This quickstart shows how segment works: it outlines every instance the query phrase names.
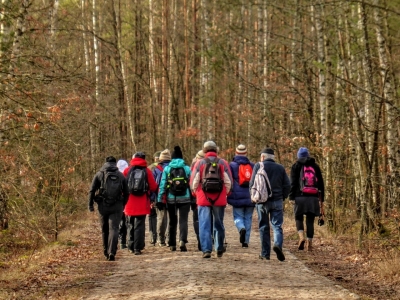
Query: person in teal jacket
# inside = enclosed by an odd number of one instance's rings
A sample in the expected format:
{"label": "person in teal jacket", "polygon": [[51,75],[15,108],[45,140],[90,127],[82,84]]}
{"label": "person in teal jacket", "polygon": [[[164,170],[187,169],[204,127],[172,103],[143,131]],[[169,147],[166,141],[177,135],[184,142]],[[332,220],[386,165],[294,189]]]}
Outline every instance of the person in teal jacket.
{"label": "person in teal jacket", "polygon": [[183,252],[187,251],[186,242],[187,244],[188,228],[188,218],[191,205],[191,197],[189,187],[189,181],[191,173],[190,167],[184,161],[181,149],[179,146],[175,146],[171,156],[172,159],[168,166],[165,167],[162,174],[156,206],[163,206],[162,200],[165,193],[166,194],[167,208],[169,219],[169,245],[171,251],[176,251],[176,240],[178,220],[179,215],[179,242],[180,250]]}

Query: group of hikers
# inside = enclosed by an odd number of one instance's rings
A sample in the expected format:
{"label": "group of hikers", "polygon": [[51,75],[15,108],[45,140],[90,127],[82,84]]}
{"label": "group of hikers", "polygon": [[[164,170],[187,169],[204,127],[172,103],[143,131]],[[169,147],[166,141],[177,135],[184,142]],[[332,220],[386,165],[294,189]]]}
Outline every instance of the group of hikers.
{"label": "group of hikers", "polygon": [[[242,143],[236,147],[231,163],[218,156],[219,149],[214,141],[206,141],[189,166],[185,161],[180,147],[176,145],[171,153],[169,149],[156,152],[154,156],[154,163],[148,166],[144,152],[136,152],[129,163],[122,159],[117,161],[115,157],[108,155],[104,164],[94,176],[89,193],[89,211],[94,212],[94,202],[98,207],[104,254],[107,260],[114,262],[118,247],[118,239],[120,249],[128,248],[129,252],[140,255],[145,247],[146,225],[146,216],[148,216],[150,245],[168,246],[171,251],[187,251],[188,235],[188,220],[191,209],[193,213],[193,225],[197,240],[197,246],[203,258],[210,258],[214,249],[218,258],[226,252],[225,241],[224,212],[228,204],[233,207],[233,217],[242,247],[246,249],[249,245],[254,208],[257,212],[261,246],[259,258],[263,260],[269,260],[271,252],[270,227],[273,231],[273,249],[279,261],[284,261],[283,244],[283,203],[286,198],[293,204],[296,226],[299,236],[298,249],[312,251],[312,242],[314,234],[314,224],[317,216],[323,224],[324,183],[320,167],[311,156],[307,148],[301,147],[297,153],[297,161],[292,165],[289,178],[283,166],[275,162],[274,150],[270,148],[263,149],[260,154],[260,162],[252,163],[247,156],[247,148]],[[306,234],[304,230],[304,215],[306,219]]]}

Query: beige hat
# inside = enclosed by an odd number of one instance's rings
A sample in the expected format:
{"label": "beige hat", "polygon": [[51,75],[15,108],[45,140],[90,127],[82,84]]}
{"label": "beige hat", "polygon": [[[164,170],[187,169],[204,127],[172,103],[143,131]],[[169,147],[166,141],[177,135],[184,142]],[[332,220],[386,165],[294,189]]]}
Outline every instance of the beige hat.
{"label": "beige hat", "polygon": [[204,143],[203,148],[203,152],[206,153],[212,150],[216,152],[217,152],[218,149],[216,143],[212,141],[208,141]]}
{"label": "beige hat", "polygon": [[200,159],[204,158],[204,154],[203,150],[199,150],[201,151],[198,151],[196,155],[196,159]]}
{"label": "beige hat", "polygon": [[169,150],[170,149],[166,149],[164,150],[160,153],[159,160],[160,161],[164,161],[171,160],[171,154]]}
{"label": "beige hat", "polygon": [[247,149],[245,145],[241,144],[237,146],[236,151],[235,150],[236,155],[246,156],[247,154]]}

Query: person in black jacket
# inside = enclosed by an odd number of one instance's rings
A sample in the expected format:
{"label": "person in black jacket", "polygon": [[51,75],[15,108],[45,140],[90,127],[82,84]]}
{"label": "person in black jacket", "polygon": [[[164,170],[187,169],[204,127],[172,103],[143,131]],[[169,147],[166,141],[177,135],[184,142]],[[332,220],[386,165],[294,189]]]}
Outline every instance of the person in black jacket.
{"label": "person in black jacket", "polygon": [[[98,206],[99,218],[102,231],[102,236],[104,256],[110,261],[114,261],[117,250],[119,230],[119,226],[125,205],[127,202],[129,194],[126,180],[123,174],[119,170],[116,164],[116,158],[112,156],[106,157],[106,162],[96,174],[93,179],[89,193],[89,200],[88,207],[90,212],[94,212],[94,202],[96,202]],[[105,177],[108,172],[112,172],[120,186],[120,191],[118,196],[113,199],[109,199],[109,197],[105,197],[101,192],[105,185],[104,180]]]}
{"label": "person in black jacket", "polygon": [[[301,147],[298,151],[297,155],[298,159],[291,167],[291,175],[290,173],[291,187],[289,197],[290,202],[294,205],[294,211],[296,226],[299,236],[298,250],[304,250],[305,246],[308,251],[312,251],[312,241],[314,234],[314,225],[315,217],[321,215],[323,211],[324,193],[324,182],[321,170],[313,157],[311,157],[307,148]],[[302,191],[302,186],[303,176],[302,175],[304,166],[311,167],[315,172],[317,193],[312,194]],[[306,215],[306,227],[307,245],[304,234],[304,215]]]}

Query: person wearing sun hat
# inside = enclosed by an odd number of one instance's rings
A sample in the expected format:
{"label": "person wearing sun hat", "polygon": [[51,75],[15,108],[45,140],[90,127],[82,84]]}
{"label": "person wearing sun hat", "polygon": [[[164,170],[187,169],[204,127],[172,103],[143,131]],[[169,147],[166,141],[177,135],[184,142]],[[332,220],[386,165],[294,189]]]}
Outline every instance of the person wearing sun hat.
{"label": "person wearing sun hat", "polygon": [[[300,147],[297,152],[297,161],[292,165],[290,174],[291,186],[289,196],[289,200],[294,206],[294,211],[296,227],[299,237],[298,250],[304,250],[305,247],[307,251],[312,251],[312,242],[314,234],[314,222],[316,217],[323,216],[324,190],[324,182],[321,170],[318,164],[316,163],[315,158],[311,157],[309,151],[306,147]],[[301,191],[301,174],[304,167],[312,168],[315,172],[316,182],[318,193],[316,194],[309,194]],[[304,214],[306,217],[306,238],[304,232]]]}
{"label": "person wearing sun hat", "polygon": [[[185,163],[180,146],[175,146],[171,156],[171,161],[163,170],[157,198],[157,205],[162,204],[164,196],[165,195],[169,220],[168,232],[169,234],[169,245],[171,251],[176,251],[177,241],[177,232],[178,220],[179,222],[179,243],[180,251],[185,252],[187,251],[186,242],[187,244],[188,228],[188,217],[190,210],[191,199],[189,185],[189,180],[191,173],[190,167]],[[182,191],[174,193],[174,187],[180,187],[183,186]],[[174,176],[179,173],[179,178]]]}
{"label": "person wearing sun hat", "polygon": [[[157,202],[158,191],[152,194],[155,200],[157,217],[157,242],[160,247],[166,246],[166,233],[168,222],[168,214],[166,208],[166,199],[164,196],[161,202]],[[162,173],[166,166],[168,166],[171,160],[171,154],[169,149],[165,149],[160,152],[158,165],[153,170],[153,176],[156,182],[158,187],[159,187],[161,181]]]}
{"label": "person wearing sun hat", "polygon": [[235,226],[237,227],[239,234],[239,240],[243,248],[247,248],[249,243],[252,224],[252,218],[255,204],[251,202],[250,193],[248,186],[252,174],[252,170],[255,164],[250,161],[247,156],[247,146],[241,144],[236,147],[235,155],[229,165],[230,167],[233,179],[233,184],[232,193],[228,195],[227,201],[233,208],[233,215]]}
{"label": "person wearing sun hat", "polygon": [[285,257],[283,251],[283,231],[282,227],[283,223],[283,201],[289,196],[290,184],[289,178],[283,166],[275,162],[274,150],[268,147],[262,150],[260,154],[260,162],[255,164],[249,186],[250,192],[254,183],[256,175],[262,164],[262,166],[267,174],[270,184],[272,192],[272,196],[265,203],[256,203],[256,208],[258,216],[258,223],[260,235],[261,251],[259,258],[263,260],[269,260],[271,250],[270,227],[271,226],[273,230],[274,244],[272,249],[276,254],[279,261],[284,261]]}

